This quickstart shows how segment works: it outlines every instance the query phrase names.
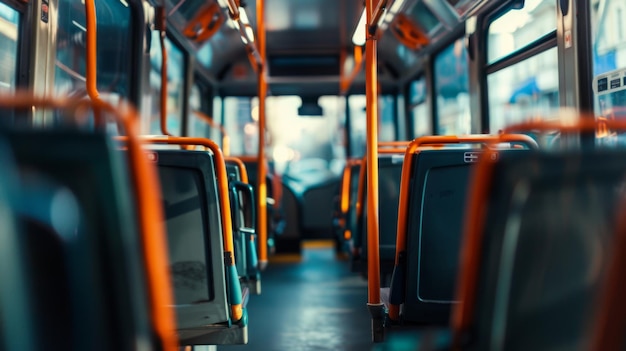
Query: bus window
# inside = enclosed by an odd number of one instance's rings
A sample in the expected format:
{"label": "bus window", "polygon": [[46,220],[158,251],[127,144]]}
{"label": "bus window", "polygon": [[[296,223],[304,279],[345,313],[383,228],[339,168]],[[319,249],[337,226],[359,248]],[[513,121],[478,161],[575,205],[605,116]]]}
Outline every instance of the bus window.
{"label": "bus window", "polygon": [[[591,11],[592,33],[592,53],[594,78],[595,110],[598,120],[626,120],[626,26],[623,22],[626,11],[626,4],[620,0],[609,0],[599,1],[590,1]],[[596,132],[597,143],[604,145],[626,145],[626,136],[620,132],[609,130],[605,128]]]}
{"label": "bus window", "polygon": [[537,47],[547,35],[556,38],[556,21],[557,15],[556,2],[552,0],[534,0],[526,1],[523,8],[512,8],[490,23],[488,29],[488,62],[493,63],[505,57],[507,66],[501,69],[490,71],[491,66],[486,67],[489,74],[487,78],[489,105],[489,131],[495,133],[509,125],[533,119],[538,120],[550,117],[559,106],[558,49],[554,40],[554,46],[527,58],[524,57],[528,49]]}
{"label": "bus window", "polygon": [[591,9],[592,35],[592,43],[594,70],[594,76],[618,69],[626,68],[626,26],[623,22],[626,15],[626,3],[621,0],[595,0],[589,2]]}
{"label": "bus window", "polygon": [[424,77],[422,77],[417,80],[412,82],[410,86],[410,107],[413,130],[413,136],[414,138],[426,135],[432,135],[432,122],[426,100],[427,94],[426,89],[426,81]]}
{"label": "bus window", "polygon": [[203,120],[195,115],[192,111],[197,111],[204,112],[202,106],[202,88],[198,84],[194,84],[190,92],[189,99],[189,106],[188,129],[188,136],[193,137],[200,137],[205,138],[209,136],[210,130],[210,126]]}
{"label": "bus window", "polygon": [[[165,38],[165,45],[168,57],[167,64],[168,76],[167,93],[168,91],[167,108],[167,131],[173,135],[180,135],[182,130],[182,117],[184,100],[185,68],[186,70],[185,56],[182,50],[167,38]],[[160,117],[161,66],[162,62],[160,43],[160,33],[157,31],[152,31],[152,43],[150,53],[151,68],[150,72],[151,104],[149,128],[148,134],[161,134]]]}
{"label": "bus window", "polygon": [[303,102],[299,96],[275,96],[267,98],[267,129],[269,134],[268,147],[268,157],[274,161],[276,171],[292,179],[307,182],[317,182],[336,175],[342,171],[345,154],[340,130],[345,118],[345,109],[341,97],[335,96],[322,96],[318,98],[318,103],[322,110],[322,116],[303,116],[298,114],[298,109]]}
{"label": "bus window", "polygon": [[[230,151],[231,155],[242,156],[255,156],[258,152],[258,98],[242,97],[236,97],[231,96],[223,98],[221,106],[224,112],[224,118],[225,128],[230,138]],[[217,116],[215,108],[213,112],[215,116]]]}
{"label": "bus window", "polygon": [[446,48],[435,57],[434,67],[435,79],[435,85],[437,100],[437,133],[443,135],[450,135],[469,134],[471,130],[471,119],[469,101],[469,80],[467,52],[464,46],[464,40],[460,38]]}
{"label": "bus window", "polygon": [[558,64],[557,49],[556,47],[498,71],[488,76],[489,100],[490,131],[494,133],[509,125],[532,119],[541,119],[549,116],[559,107],[558,76]]}
{"label": "bus window", "polygon": [[[362,157],[366,151],[366,95],[350,95],[348,101],[350,112],[350,140],[352,153],[351,157]],[[379,136],[378,134],[379,141],[392,141],[396,140],[395,125],[395,97],[392,95],[383,95],[379,97]]]}
{"label": "bus window", "polygon": [[[129,58],[133,56],[131,49],[131,11],[128,6],[117,0],[96,1],[97,25],[97,88],[104,98],[109,97],[115,99],[121,97],[130,98],[131,62]],[[58,22],[55,79],[55,94],[59,95],[74,94],[86,95],[85,79],[86,69],[86,25],[84,5],[72,0],[60,0],[58,6]]]}
{"label": "bus window", "polygon": [[525,0],[523,8],[519,9],[513,8],[495,20],[489,25],[488,36],[488,63],[490,64],[531,44],[539,38],[556,30],[557,22],[557,15],[556,2],[553,0]]}
{"label": "bus window", "polygon": [[18,54],[17,49],[19,21],[19,13],[13,9],[0,2],[0,45],[3,49],[0,52],[0,92],[13,91],[16,84],[17,58]]}

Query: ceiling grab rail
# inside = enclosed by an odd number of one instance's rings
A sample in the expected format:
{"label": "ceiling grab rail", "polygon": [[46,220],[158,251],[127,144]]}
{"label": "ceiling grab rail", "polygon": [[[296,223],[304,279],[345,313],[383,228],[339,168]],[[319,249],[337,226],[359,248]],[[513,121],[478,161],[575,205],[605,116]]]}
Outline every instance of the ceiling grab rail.
{"label": "ceiling grab rail", "polygon": [[148,162],[142,149],[142,142],[138,137],[139,128],[138,123],[139,119],[136,110],[129,104],[122,101],[115,107],[99,99],[92,101],[88,100],[34,97],[31,92],[16,92],[9,95],[0,95],[0,107],[5,108],[28,109],[35,107],[53,109],[62,109],[74,112],[73,118],[76,122],[85,123],[87,119],[86,110],[90,109],[109,113],[122,128],[126,134],[129,166],[132,185],[136,190],[140,233],[142,242],[143,254],[147,272],[148,289],[150,296],[151,321],[157,335],[161,341],[164,350],[175,351],[178,347],[178,340],[175,332],[176,324],[173,310],[171,307],[174,303],[170,273],[168,264],[167,239],[163,225],[164,219],[160,200],[155,189],[160,189],[156,169]]}
{"label": "ceiling grab rail", "polygon": [[[254,35],[252,28],[245,13],[238,0],[217,0],[219,6],[228,12],[230,18],[239,32],[243,43],[246,47],[248,57],[253,68],[258,73],[261,69],[265,60],[264,49],[262,49],[260,43],[258,49],[255,44]],[[259,2],[257,1],[257,25],[258,27],[259,9]]]}
{"label": "ceiling grab rail", "polygon": [[225,157],[230,156],[230,138],[225,128],[220,124],[216,122],[209,116],[197,110],[193,110],[192,112],[195,116],[204,121],[212,128],[218,128],[222,136],[222,151]]}

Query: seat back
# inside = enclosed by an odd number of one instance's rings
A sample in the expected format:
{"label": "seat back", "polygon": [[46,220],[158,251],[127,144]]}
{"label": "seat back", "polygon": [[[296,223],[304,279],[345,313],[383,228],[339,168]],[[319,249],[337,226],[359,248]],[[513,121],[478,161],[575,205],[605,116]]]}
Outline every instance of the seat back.
{"label": "seat back", "polygon": [[472,305],[471,332],[465,331],[469,349],[483,349],[494,347],[510,350],[535,349],[583,349],[588,341],[588,325],[600,283],[604,278],[617,218],[621,216],[619,203],[623,200],[626,175],[626,151],[597,150],[581,152],[564,152],[557,154],[537,153],[511,154],[501,158],[482,181],[486,191],[484,201],[485,210],[484,225],[478,226],[480,245],[474,252],[478,265],[475,300],[464,302]]}
{"label": "seat back", "polygon": [[226,290],[226,275],[224,265],[222,227],[213,155],[207,152],[172,150],[158,150],[158,168],[161,181],[163,201],[168,237],[168,248],[171,268],[173,276],[176,309],[180,339],[183,344],[188,337],[196,337],[198,333],[197,329],[205,325],[229,322],[229,311]]}
{"label": "seat back", "polygon": [[[136,229],[134,200],[130,194],[129,180],[122,154],[111,148],[109,137],[104,134],[73,131],[4,131],[0,134],[11,146],[20,176],[25,181],[31,181],[31,186],[25,186],[23,190],[39,189],[34,195],[22,197],[37,199],[23,205],[23,229],[26,233],[26,249],[29,253],[27,265],[31,269],[34,306],[40,313],[36,313],[38,331],[51,337],[46,342],[46,349],[134,349],[139,339],[151,346],[153,340],[148,312],[149,295],[144,284],[146,280],[140,240]],[[75,199],[80,212],[78,225],[72,229],[73,236],[58,230],[33,214],[36,207],[49,202],[53,213],[67,214],[71,212],[62,196],[45,197],[46,184],[53,184],[49,189],[66,189]]]}
{"label": "seat back", "polygon": [[407,249],[402,253],[404,262],[398,263],[405,266],[397,269],[406,269],[405,282],[394,282],[392,286],[392,298],[395,302],[404,304],[402,319],[410,322],[431,325],[447,325],[449,318],[451,305],[455,303],[455,291],[460,243],[462,235],[466,201],[471,172],[475,161],[482,151],[477,149],[463,149],[461,150],[425,150],[412,155],[412,168],[410,172],[410,188],[407,212],[408,223],[406,235]]}
{"label": "seat back", "polygon": [[37,342],[38,338],[35,328],[35,324],[29,290],[29,280],[28,271],[25,265],[26,252],[23,237],[18,229],[15,211],[19,185],[14,164],[4,143],[0,143],[0,162],[3,166],[3,170],[0,174],[0,280],[3,284],[0,284],[0,349],[5,350],[19,349],[38,350],[44,350],[41,344]]}
{"label": "seat back", "polygon": [[[381,277],[384,277],[383,284],[388,286],[394,267],[396,238],[398,215],[398,207],[403,159],[402,155],[395,155],[381,154],[378,161],[379,165],[379,246],[381,269]],[[367,238],[367,190],[366,181],[363,185],[363,193],[362,214],[358,221],[357,232],[355,236],[355,246],[360,247],[361,273],[367,274],[368,245]],[[364,177],[367,179],[367,172]]]}

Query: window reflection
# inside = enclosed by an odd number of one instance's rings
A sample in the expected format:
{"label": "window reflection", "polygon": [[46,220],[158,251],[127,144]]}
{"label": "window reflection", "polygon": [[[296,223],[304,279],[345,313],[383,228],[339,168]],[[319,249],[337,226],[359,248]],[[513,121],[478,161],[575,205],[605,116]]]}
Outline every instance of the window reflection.
{"label": "window reflection", "polygon": [[7,91],[14,91],[16,83],[17,59],[18,54],[17,52],[19,17],[18,12],[4,4],[0,3],[0,47],[3,47],[0,51],[0,92]]}
{"label": "window reflection", "polygon": [[492,63],[530,44],[539,38],[551,32],[556,30],[557,16],[556,2],[553,0],[526,0],[522,9],[512,9],[491,23],[488,30],[488,63]]}
{"label": "window reflection", "polygon": [[489,94],[490,130],[493,134],[509,125],[531,119],[542,119],[551,115],[559,105],[558,79],[558,53],[556,47],[492,74],[488,76]]}
{"label": "window reflection", "polygon": [[459,39],[438,54],[435,59],[435,83],[437,98],[437,134],[448,135],[468,134],[471,130],[471,120],[469,102],[469,80],[467,52],[464,46],[463,39]]}

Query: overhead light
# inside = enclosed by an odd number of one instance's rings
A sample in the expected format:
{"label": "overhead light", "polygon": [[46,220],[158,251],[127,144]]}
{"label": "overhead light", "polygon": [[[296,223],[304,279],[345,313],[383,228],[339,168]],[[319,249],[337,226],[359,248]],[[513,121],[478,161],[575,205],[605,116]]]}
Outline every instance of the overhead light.
{"label": "overhead light", "polygon": [[357,46],[361,46],[365,45],[366,39],[366,8],[364,8],[358,23],[355,29],[352,39],[353,44]]}
{"label": "overhead light", "polygon": [[249,25],[247,25],[245,29],[246,29],[246,31],[247,35],[251,42],[254,42],[255,38],[254,37],[254,33],[253,28]]}
{"label": "overhead light", "polygon": [[395,0],[389,10],[389,11],[391,14],[395,14],[399,12],[405,1],[406,0]]}
{"label": "overhead light", "polygon": [[225,9],[228,9],[229,3],[228,5],[228,0],[217,0],[217,1],[220,6],[221,7]]}
{"label": "overhead light", "polygon": [[250,23],[247,15],[244,8],[243,7],[239,7],[240,20],[246,25],[249,25]]}

